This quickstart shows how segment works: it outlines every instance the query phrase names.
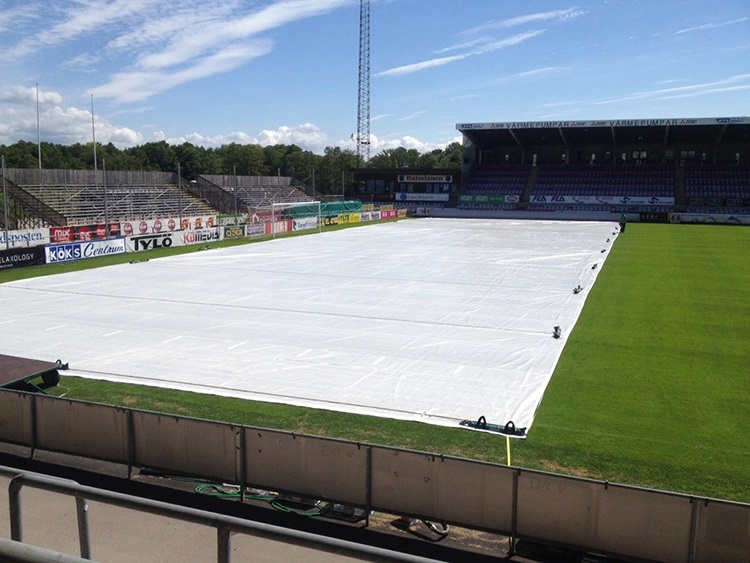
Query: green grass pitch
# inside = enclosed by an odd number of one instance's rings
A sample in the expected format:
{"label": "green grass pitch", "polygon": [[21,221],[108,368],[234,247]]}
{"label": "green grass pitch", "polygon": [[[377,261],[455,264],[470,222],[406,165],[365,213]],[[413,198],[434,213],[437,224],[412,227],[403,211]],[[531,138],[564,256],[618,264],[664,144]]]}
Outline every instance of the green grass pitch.
{"label": "green grass pitch", "polygon": [[564,472],[577,472],[615,481],[750,502],[750,382],[748,364],[750,328],[750,229],[721,226],[631,224],[617,240],[569,340],[540,407],[529,440],[519,449],[524,455]]}

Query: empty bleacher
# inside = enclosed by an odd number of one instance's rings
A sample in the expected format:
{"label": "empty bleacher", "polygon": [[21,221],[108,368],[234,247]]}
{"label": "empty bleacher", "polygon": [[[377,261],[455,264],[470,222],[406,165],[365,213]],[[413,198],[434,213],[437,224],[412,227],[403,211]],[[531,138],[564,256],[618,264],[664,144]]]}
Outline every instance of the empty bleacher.
{"label": "empty bleacher", "polygon": [[[461,195],[470,196],[459,202],[458,207],[465,209],[515,209],[521,197],[528,182],[532,170],[532,166],[522,165],[512,165],[487,164],[477,166],[468,181]],[[516,201],[510,202],[505,201],[499,202],[490,196],[510,196]]]}
{"label": "empty bleacher", "polygon": [[[470,178],[462,194],[468,196],[458,206],[465,209],[496,209],[522,207],[534,210],[600,211],[605,208],[610,210],[615,206],[627,206],[630,211],[635,210],[633,205],[625,202],[627,198],[675,198],[675,168],[670,164],[582,165],[548,165],[533,167],[526,165],[495,165],[479,165]],[[564,196],[587,196],[589,201],[567,201],[556,203],[550,199]],[[667,212],[672,210],[672,205],[647,205],[647,210],[653,212]],[[495,195],[512,196],[517,203],[499,203],[490,196]],[[591,201],[590,197],[607,197],[608,201]],[[534,198],[546,198],[544,203],[535,203]],[[623,198],[623,203],[613,202],[611,198]]]}
{"label": "empty bleacher", "polygon": [[100,223],[104,221],[139,220],[163,217],[210,215],[216,212],[204,202],[187,193],[174,183],[164,185],[126,185],[106,186],[106,198],[103,186],[81,185],[57,185],[47,186],[31,185],[19,186],[67,218],[67,225],[73,226]]}
{"label": "empty bleacher", "polygon": [[534,195],[569,195],[614,196],[674,197],[674,167],[670,165],[652,164],[602,165],[561,165],[540,167],[533,191]]}
{"label": "empty bleacher", "polygon": [[39,170],[8,170],[9,177],[13,179],[18,187],[64,217],[66,226],[97,224],[106,221],[139,220],[164,217],[211,215],[216,212],[207,202],[193,195],[171,173],[153,172],[107,172],[105,177],[101,171]]}
{"label": "empty bleacher", "polygon": [[734,165],[697,164],[685,166],[685,193],[689,211],[696,212],[702,212],[727,213],[732,214],[749,212],[747,205],[750,200],[750,167]]}
{"label": "empty bleacher", "polygon": [[239,209],[269,207],[274,203],[290,203],[312,201],[313,199],[307,192],[307,186],[288,176],[244,176],[222,175],[202,175],[200,178],[234,196],[235,190]]}

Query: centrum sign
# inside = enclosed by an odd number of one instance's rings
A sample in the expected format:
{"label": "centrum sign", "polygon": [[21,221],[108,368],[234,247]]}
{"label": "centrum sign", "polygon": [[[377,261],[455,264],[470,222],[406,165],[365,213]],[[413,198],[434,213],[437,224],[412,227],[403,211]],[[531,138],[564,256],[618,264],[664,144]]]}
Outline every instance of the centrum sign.
{"label": "centrum sign", "polygon": [[77,260],[125,253],[126,249],[124,239],[113,239],[102,241],[92,241],[75,243],[51,245],[45,248],[45,259],[47,264],[72,261]]}

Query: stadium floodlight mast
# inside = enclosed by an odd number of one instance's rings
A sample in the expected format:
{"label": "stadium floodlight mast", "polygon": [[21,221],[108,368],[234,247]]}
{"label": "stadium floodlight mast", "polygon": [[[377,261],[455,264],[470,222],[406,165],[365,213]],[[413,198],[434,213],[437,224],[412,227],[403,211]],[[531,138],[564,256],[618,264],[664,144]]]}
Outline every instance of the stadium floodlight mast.
{"label": "stadium floodlight mast", "polygon": [[366,164],[370,158],[370,0],[360,0],[359,58],[358,71],[358,101],[357,132],[352,137],[356,144],[358,160],[358,166],[364,162]]}

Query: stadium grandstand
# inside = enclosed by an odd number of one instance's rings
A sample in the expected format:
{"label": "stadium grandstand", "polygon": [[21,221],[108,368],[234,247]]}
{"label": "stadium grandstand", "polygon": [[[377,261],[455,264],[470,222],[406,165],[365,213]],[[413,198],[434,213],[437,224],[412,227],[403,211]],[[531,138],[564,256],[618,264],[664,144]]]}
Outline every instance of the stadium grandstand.
{"label": "stadium grandstand", "polygon": [[275,203],[292,203],[310,201],[314,198],[308,186],[292,177],[284,176],[246,176],[224,175],[204,175],[199,178],[236,198],[238,210],[255,209],[261,207],[267,207]]}
{"label": "stadium grandstand", "polygon": [[308,186],[290,177],[274,176],[200,176],[191,182],[171,172],[68,170],[6,169],[5,179],[8,196],[8,229],[28,229],[41,227],[93,225],[152,219],[163,217],[182,217],[208,215],[219,213],[247,213],[248,209],[270,206],[275,203],[312,201]]}
{"label": "stadium grandstand", "polygon": [[6,188],[9,194],[9,222],[17,228],[30,228],[44,226],[74,226],[105,223],[114,221],[139,220],[160,216],[200,215],[214,213],[210,203],[199,195],[191,185],[178,178],[176,174],[159,172],[67,170],[7,169],[6,174]]}
{"label": "stadium grandstand", "polygon": [[414,209],[417,213],[448,216],[516,216],[530,218],[567,218],[607,220],[625,213],[633,220],[663,221],[674,220],[674,214],[750,215],[750,117],[745,117],[460,123],[456,126],[463,136],[463,161],[459,177],[452,171],[411,170],[409,174],[398,171],[359,170],[354,172],[358,195],[364,201],[391,201]]}

